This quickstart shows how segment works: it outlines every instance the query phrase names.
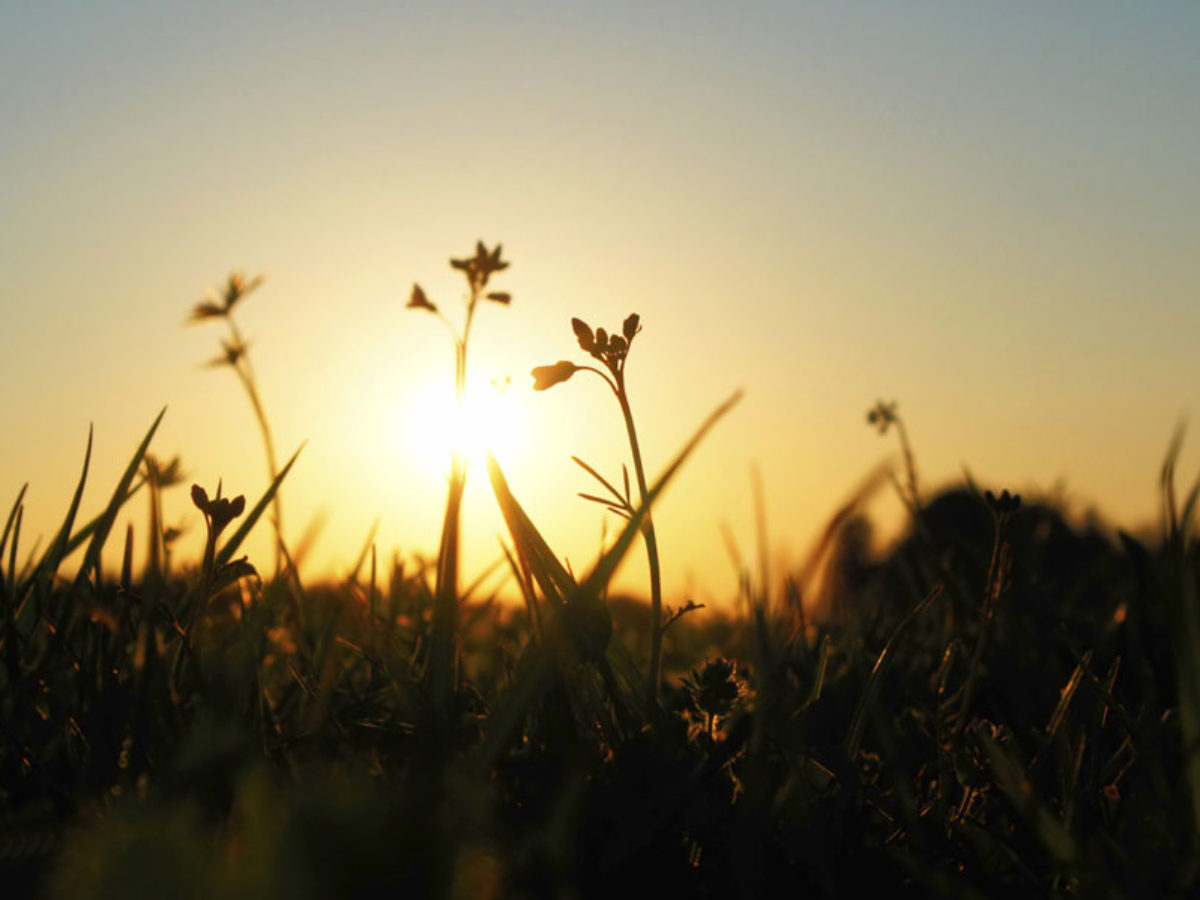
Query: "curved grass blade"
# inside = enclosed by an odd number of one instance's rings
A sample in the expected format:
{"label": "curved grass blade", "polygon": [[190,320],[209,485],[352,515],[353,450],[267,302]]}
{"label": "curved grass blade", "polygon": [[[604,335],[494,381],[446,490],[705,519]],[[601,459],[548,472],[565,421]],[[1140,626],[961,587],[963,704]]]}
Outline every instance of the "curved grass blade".
{"label": "curved grass blade", "polygon": [[[29,485],[27,481],[21,488],[8,516],[2,537],[0,535],[0,557],[3,556],[7,543],[20,507]],[[10,577],[13,573],[10,570]]]}
{"label": "curved grass blade", "polygon": [[[68,557],[86,541],[91,539],[105,514],[103,511],[98,514],[85,525],[77,530],[69,539],[64,554],[64,558]],[[142,477],[139,481],[130,487],[121,502],[122,505],[134,497],[146,483],[146,478]]]}
{"label": "curved grass blade", "polygon": [[67,552],[68,544],[88,474],[93,443],[94,426],[90,425],[82,472],[65,519],[57,535],[30,575],[29,580],[53,577]]}
{"label": "curved grass blade", "polygon": [[847,758],[853,760],[856,756],[860,745],[868,711],[877,698],[883,679],[891,665],[894,647],[901,636],[919,616],[927,608],[942,594],[943,586],[939,583],[905,617],[898,625],[880,653],[864,688],[855,711],[843,745]]}
{"label": "curved grass blade", "polygon": [[738,403],[743,395],[742,390],[737,390],[710,414],[659,477],[647,493],[646,500],[633,514],[626,523],[616,541],[600,558],[591,572],[579,587],[580,592],[587,597],[599,597],[637,536],[652,504],[662,493],[694,450],[715,424]]}
{"label": "curved grass blade", "polygon": [[295,452],[275,478],[264,494],[246,516],[238,528],[230,537],[218,552],[215,558],[216,567],[224,566],[229,561],[248,535],[274,497],[283,480],[290,470],[304,446],[303,443]]}
{"label": "curved grass blade", "polygon": [[496,460],[489,454],[487,458],[488,474],[499,506],[513,540],[518,559],[537,583],[546,598],[554,604],[562,604],[576,589],[576,582],[558,559],[510,491],[506,480]]}
{"label": "curved grass blade", "polygon": [[[628,520],[616,542],[603,554],[585,581],[577,586],[513,496],[495,459],[489,455],[486,462],[497,500],[513,538],[518,557],[548,598],[585,608],[593,604],[602,604],[602,595],[617,567],[634,542],[648,510],[706,434],[741,398],[743,392],[737,391],[711,413],[647,493],[646,501]],[[480,762],[487,769],[544,690],[552,665],[542,645],[534,645],[531,664],[499,709],[489,719],[486,739],[479,755]],[[617,636],[611,635],[605,657],[610,666],[626,683],[625,702],[633,705],[635,714],[641,716],[644,711],[637,705],[642,680],[631,655]]]}
{"label": "curved grass blade", "polygon": [[8,576],[5,581],[4,588],[5,597],[10,608],[15,602],[17,584],[24,572],[18,572],[16,565],[18,545],[23,517],[23,505],[16,508],[16,515],[12,533],[12,543],[9,549]]}
{"label": "curved grass blade", "polygon": [[165,405],[150,427],[127,466],[106,508],[96,520],[95,528],[77,576],[77,581],[84,581],[91,570],[98,567],[103,546],[108,537],[120,508],[129,496],[128,489],[141,464],[150,443],[166,412]]}
{"label": "curved grass blade", "polygon": [[1024,767],[1010,752],[989,734],[981,733],[979,737],[998,785],[1017,811],[1027,822],[1053,860],[1060,865],[1073,868],[1078,860],[1078,848],[1073,837],[1053,811],[1043,802],[1026,776]]}
{"label": "curved grass blade", "polygon": [[369,554],[373,552],[375,538],[381,521],[377,517],[373,522],[354,565],[344,581],[347,583],[355,583]]}

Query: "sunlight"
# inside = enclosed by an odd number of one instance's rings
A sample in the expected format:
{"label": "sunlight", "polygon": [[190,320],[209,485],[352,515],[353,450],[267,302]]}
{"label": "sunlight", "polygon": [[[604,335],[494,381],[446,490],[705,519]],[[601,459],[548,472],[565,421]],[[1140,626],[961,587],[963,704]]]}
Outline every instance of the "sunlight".
{"label": "sunlight", "polygon": [[520,458],[527,443],[528,416],[507,383],[475,382],[468,384],[466,396],[461,402],[456,402],[452,385],[441,381],[426,381],[415,386],[408,392],[402,413],[395,421],[394,441],[428,475],[445,475],[454,451],[464,454],[472,470],[484,466],[486,454],[490,452],[500,461],[511,464]]}

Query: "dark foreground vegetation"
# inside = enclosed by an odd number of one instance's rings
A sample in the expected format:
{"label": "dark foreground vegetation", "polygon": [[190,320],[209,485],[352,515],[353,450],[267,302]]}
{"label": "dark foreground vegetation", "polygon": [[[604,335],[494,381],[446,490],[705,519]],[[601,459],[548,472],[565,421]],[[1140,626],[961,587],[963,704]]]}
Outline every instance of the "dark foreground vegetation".
{"label": "dark foreground vegetation", "polygon": [[[453,478],[438,560],[380,565],[370,544],[342,583],[303,584],[282,541],[273,576],[236,554],[247,533],[275,503],[291,463],[275,470],[271,489],[254,504],[191,488],[209,536],[201,559],[174,563],[160,500],[179,472],[148,454],[152,428],[99,517],[76,521],[83,481],[59,533],[38,553],[21,548],[22,497],[13,505],[0,542],[0,885],[3,896],[333,896],[584,897],[664,891],[670,896],[1150,896],[1194,894],[1200,874],[1196,824],[1200,790],[1200,545],[1195,534],[1196,492],[1176,498],[1173,446],[1162,474],[1162,535],[1142,540],[1068,522],[1050,505],[966,486],[925,498],[894,406],[879,405],[871,422],[900,432],[907,462],[895,484],[909,507],[909,534],[888,553],[873,554],[858,495],[836,514],[805,568],[775,585],[746,572],[736,614],[721,615],[608,596],[614,567],[647,535],[647,510],[704,430],[651,485],[640,469],[604,502],[626,522],[610,550],[580,579],[565,570],[493,465],[488,475],[510,532],[508,567],[523,603],[504,605],[457,584],[457,503]],[[148,565],[135,578],[130,531],[120,572],[101,568],[119,509],[148,497]],[[575,328],[582,349],[605,366],[624,412],[623,358],[640,324],[635,319],[617,336]],[[482,249],[463,264],[475,302],[501,258]],[[540,370],[544,388],[585,367],[563,362]]]}

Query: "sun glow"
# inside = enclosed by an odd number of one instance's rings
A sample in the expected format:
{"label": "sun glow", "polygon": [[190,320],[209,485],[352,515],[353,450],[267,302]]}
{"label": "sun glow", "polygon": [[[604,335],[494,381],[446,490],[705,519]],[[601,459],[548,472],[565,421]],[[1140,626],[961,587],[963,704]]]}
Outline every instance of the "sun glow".
{"label": "sun glow", "polygon": [[447,473],[454,452],[462,454],[473,469],[483,466],[486,456],[489,452],[504,464],[519,460],[527,443],[528,417],[509,385],[490,382],[468,384],[465,396],[458,400],[451,384],[427,382],[414,387],[407,396],[403,412],[397,422],[397,440],[418,466],[430,475]]}

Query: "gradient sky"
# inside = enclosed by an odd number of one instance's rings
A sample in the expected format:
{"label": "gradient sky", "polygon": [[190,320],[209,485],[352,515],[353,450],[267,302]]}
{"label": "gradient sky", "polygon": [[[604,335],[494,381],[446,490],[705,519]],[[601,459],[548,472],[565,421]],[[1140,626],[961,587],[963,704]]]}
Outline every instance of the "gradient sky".
{"label": "gradient sky", "polygon": [[[282,456],[308,442],[286,486],[286,533],[294,541],[318,512],[328,516],[309,571],[344,571],[377,517],[381,552],[434,553],[445,491],[421,411],[450,389],[454,351],[436,320],[403,307],[414,280],[445,306],[462,292],[446,259],[501,240],[512,266],[497,283],[515,302],[481,310],[472,346],[472,374],[481,382],[512,376],[506,399],[520,444],[501,453],[513,489],[556,550],[584,569],[601,542],[603,514],[574,495],[591,487],[572,453],[618,478],[624,440],[618,411],[597,380],[532,394],[528,368],[578,354],[568,321],[574,315],[613,329],[632,310],[644,320],[627,372],[650,471],[663,466],[711,408],[738,386],[747,397],[700,449],[657,512],[668,595],[721,603],[737,590],[719,529],[725,521],[749,558],[755,551],[751,466],[762,470],[773,557],[794,561],[855,482],[897,447],[864,424],[875,399],[898,399],[926,486],[946,484],[968,468],[983,484],[1054,493],[1130,526],[1154,516],[1156,474],[1174,424],[1200,410],[1200,92],[1200,5],[1193,3],[747,3],[233,4],[7,2],[0,7],[0,381],[0,496],[6,504],[28,480],[25,538],[51,533],[66,509],[92,421],[97,442],[84,513],[97,512],[156,411],[169,406],[154,451],[181,455],[190,480],[257,497],[267,481],[252,415],[231,372],[202,368],[217,349],[218,328],[182,326],[191,305],[235,268],[269,276],[239,311]],[[495,555],[500,521],[477,467],[466,507],[467,578]],[[168,497],[168,521],[189,523],[192,557],[201,521],[179,488]],[[640,550],[625,568],[625,585],[643,584]],[[1185,474],[1200,460],[1193,441],[1184,452]],[[265,537],[249,548],[269,568]]]}

